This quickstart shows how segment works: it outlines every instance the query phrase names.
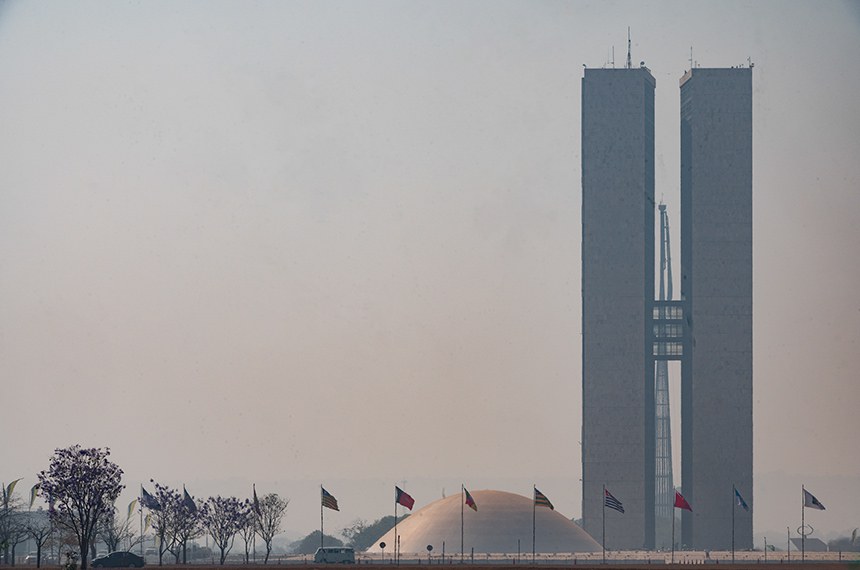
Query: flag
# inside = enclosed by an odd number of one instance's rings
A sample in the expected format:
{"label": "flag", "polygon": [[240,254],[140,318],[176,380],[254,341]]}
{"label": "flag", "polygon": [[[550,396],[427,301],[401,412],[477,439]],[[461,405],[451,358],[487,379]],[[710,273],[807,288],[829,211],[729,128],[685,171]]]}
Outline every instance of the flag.
{"label": "flag", "polygon": [[772,544],[768,544],[767,546],[767,550],[770,551],[775,551],[775,546]]}
{"label": "flag", "polygon": [[152,495],[148,492],[141,485],[141,498],[140,498],[142,506],[146,508],[152,510],[161,510],[161,506],[157,499]]}
{"label": "flag", "polygon": [[259,501],[256,493],[255,486],[254,484],[253,486],[253,507],[254,511],[258,517],[261,517],[261,513]]}
{"label": "flag", "polygon": [[622,503],[611,494],[608,489],[604,489],[604,506],[615,510],[623,514],[625,511]]}
{"label": "flag", "polygon": [[414,499],[407,493],[399,488],[400,487],[395,486],[395,502],[411,510],[414,505]]}
{"label": "flag", "polygon": [[674,507],[687,510],[692,512],[692,508],[683,496],[676,490],[675,494]]}
{"label": "flag", "polygon": [[541,506],[551,508],[549,509],[554,510],[554,507],[547,497],[542,493],[534,487],[534,504],[537,506]]}
{"label": "flag", "polygon": [[128,506],[127,513],[127,519],[130,519],[132,515],[137,503],[137,499],[133,499],[129,504]]}
{"label": "flag", "polygon": [[336,498],[321,487],[321,496],[322,506],[336,511],[340,511],[338,505]]}
{"label": "flag", "polygon": [[4,499],[4,503],[8,504],[9,500],[10,501],[15,488],[18,482],[22,480],[22,477],[13,481],[6,487],[5,491]]}
{"label": "flag", "polygon": [[188,493],[183,485],[183,497],[182,504],[192,513],[197,512],[197,505],[193,499]]}
{"label": "flag", "polygon": [[39,489],[40,487],[40,483],[36,483],[31,489],[30,491],[30,495],[29,508],[32,508],[33,505]]}
{"label": "flag", "polygon": [[737,489],[733,485],[733,489],[737,505],[742,507],[746,511],[750,511],[749,507],[742,497]]}
{"label": "flag", "polygon": [[463,488],[465,495],[465,504],[477,512],[478,510],[476,502],[474,500],[468,491],[464,488]]}
{"label": "flag", "polygon": [[852,532],[851,538],[851,542],[852,546],[855,542],[857,537],[858,528],[855,528]]}
{"label": "flag", "polygon": [[145,525],[143,533],[145,534],[148,529],[150,528],[151,524],[151,514],[148,513],[145,518]]}
{"label": "flag", "polygon": [[813,495],[804,489],[803,488],[804,507],[811,508],[819,510],[825,510],[825,508],[821,502]]}

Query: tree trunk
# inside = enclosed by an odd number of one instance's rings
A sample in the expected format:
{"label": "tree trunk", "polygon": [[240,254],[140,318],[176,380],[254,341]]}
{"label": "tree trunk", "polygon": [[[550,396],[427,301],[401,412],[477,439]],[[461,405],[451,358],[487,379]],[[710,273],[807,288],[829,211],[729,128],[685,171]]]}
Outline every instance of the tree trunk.
{"label": "tree trunk", "polygon": [[264,564],[267,564],[271,551],[271,541],[267,542],[266,543],[266,556],[265,554]]}
{"label": "tree trunk", "polygon": [[88,540],[84,539],[79,541],[80,555],[80,566],[81,570],[86,570],[88,566],[89,547]]}
{"label": "tree trunk", "polygon": [[36,542],[37,548],[37,552],[36,567],[39,568],[41,567],[41,558],[42,544],[41,542],[37,540]]}

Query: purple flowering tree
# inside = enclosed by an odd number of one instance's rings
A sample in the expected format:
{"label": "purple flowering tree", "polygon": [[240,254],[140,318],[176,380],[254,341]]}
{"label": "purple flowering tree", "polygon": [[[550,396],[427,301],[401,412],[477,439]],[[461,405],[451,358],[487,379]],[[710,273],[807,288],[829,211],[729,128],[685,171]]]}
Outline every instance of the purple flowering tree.
{"label": "purple flowering tree", "polygon": [[243,528],[247,526],[252,515],[250,505],[247,500],[242,501],[234,497],[223,498],[219,497],[211,497],[205,502],[200,510],[203,524],[220,551],[220,565],[224,564],[226,558],[233,546],[236,534]]}
{"label": "purple flowering tree", "polygon": [[179,563],[180,555],[183,555],[183,562],[186,562],[185,555],[187,541],[199,535],[201,527],[201,513],[192,497],[185,499],[180,491],[151,480],[155,489],[153,495],[154,503],[147,505],[150,511],[152,527],[157,539],[159,554],[159,565],[163,565],[163,555],[169,550],[174,557],[175,563]]}
{"label": "purple flowering tree", "polygon": [[48,498],[50,519],[57,526],[64,527],[74,534],[80,551],[81,570],[86,570],[88,563],[89,548],[95,539],[100,518],[113,509],[113,505],[124,487],[121,483],[122,470],[108,459],[111,451],[107,448],[82,448],[79,444],[70,447],[56,450],[50,461],[48,469],[40,472],[38,476],[42,495]]}

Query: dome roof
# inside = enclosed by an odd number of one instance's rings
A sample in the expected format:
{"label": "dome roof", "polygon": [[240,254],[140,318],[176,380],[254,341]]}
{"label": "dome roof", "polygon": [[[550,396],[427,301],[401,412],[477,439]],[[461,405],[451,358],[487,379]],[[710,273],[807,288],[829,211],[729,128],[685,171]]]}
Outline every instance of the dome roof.
{"label": "dome roof", "polygon": [[[471,492],[478,509],[477,513],[466,505],[463,513],[464,551],[469,554],[473,548],[476,553],[516,553],[519,539],[522,553],[531,552],[533,503],[531,498],[502,491],[484,490]],[[447,554],[459,553],[461,540],[460,536],[462,494],[457,494],[436,501],[422,508],[398,524],[397,532],[400,537],[400,551],[405,554],[417,553],[426,554],[426,545],[432,545],[435,553],[441,553],[444,540]],[[536,531],[536,551],[543,553],[574,552],[596,552],[601,550],[601,546],[579,526],[559,513],[546,507],[538,507],[534,512]],[[390,552],[394,542],[394,528],[377,540],[369,552],[379,552],[379,542],[385,542]]]}

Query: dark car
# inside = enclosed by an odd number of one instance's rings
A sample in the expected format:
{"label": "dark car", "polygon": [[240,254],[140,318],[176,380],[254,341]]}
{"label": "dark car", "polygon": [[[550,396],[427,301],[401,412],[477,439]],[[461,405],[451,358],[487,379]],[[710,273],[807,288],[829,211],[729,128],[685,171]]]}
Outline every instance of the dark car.
{"label": "dark car", "polygon": [[139,555],[126,551],[117,551],[104,556],[93,559],[92,564],[92,568],[126,568],[133,567],[142,568],[144,565],[144,560]]}

